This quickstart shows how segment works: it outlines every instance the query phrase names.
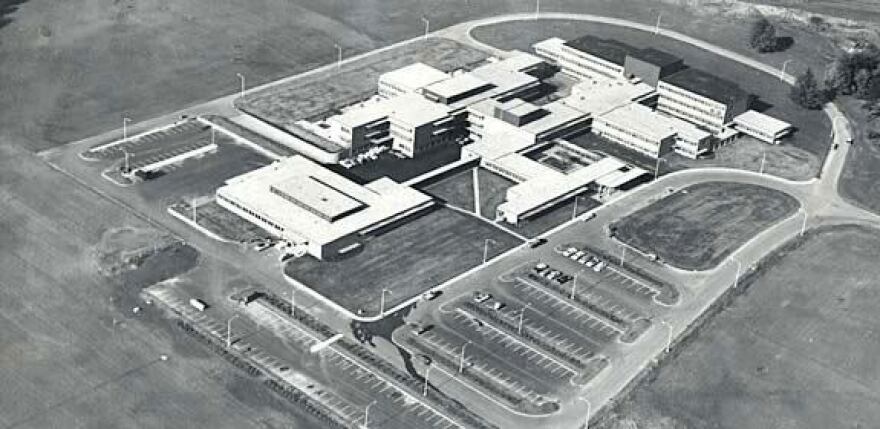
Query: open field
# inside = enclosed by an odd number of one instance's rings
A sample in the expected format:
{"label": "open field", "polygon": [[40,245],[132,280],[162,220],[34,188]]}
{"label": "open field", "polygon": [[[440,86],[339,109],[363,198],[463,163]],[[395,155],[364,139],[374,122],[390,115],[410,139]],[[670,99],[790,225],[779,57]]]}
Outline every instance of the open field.
{"label": "open field", "polygon": [[[763,112],[795,125],[797,133],[783,141],[784,151],[778,149],[771,151],[775,156],[768,156],[765,172],[792,179],[804,180],[816,175],[830,145],[830,123],[824,112],[805,110],[794,104],[789,97],[789,87],[777,78],[731,60],[711,54],[690,45],[644,32],[607,25],[566,20],[534,21],[504,23],[477,28],[473,34],[478,40],[503,49],[529,49],[531,44],[549,37],[556,36],[567,39],[586,34],[619,40],[636,47],[655,47],[683,58],[688,66],[701,69],[737,83],[745,90],[759,96],[759,104],[769,107]],[[720,165],[758,170],[761,160],[761,153],[754,157],[755,146],[732,144],[720,149],[715,159],[697,162],[684,162],[685,165]],[[701,37],[707,33],[713,36],[709,41],[721,34],[726,34],[731,38],[731,42],[720,44],[726,47],[740,39],[745,40],[745,34],[740,25],[733,29],[726,27],[712,27],[714,31],[703,33],[697,37]],[[804,34],[804,40],[796,42],[790,54],[804,50],[799,44],[813,39]],[[806,58],[815,57],[817,52],[808,53]],[[792,158],[787,163],[781,158]],[[672,159],[681,158],[673,154]]]}
{"label": "open field", "polygon": [[870,124],[865,111],[861,108],[862,102],[848,98],[839,103],[847,117],[851,119],[853,136],[853,146],[847,155],[846,166],[840,177],[838,190],[843,197],[848,199],[856,205],[880,214],[880,145],[874,140],[868,139],[868,132],[877,125]]}
{"label": "open field", "polygon": [[[3,243],[0,255],[0,345],[0,404],[0,426],[7,428],[56,427],[79,428],[112,427],[255,427],[261,424],[280,425],[295,423],[298,427],[315,427],[296,415],[297,411],[255,391],[238,397],[235,392],[246,392],[252,382],[229,370],[224,362],[212,359],[186,341],[162,320],[157,321],[145,312],[134,314],[131,308],[142,304],[136,297],[140,287],[187,268],[194,262],[191,248],[170,247],[166,256],[150,256],[153,243],[164,249],[168,243],[160,233],[126,211],[69,180],[23,149],[13,149],[7,140],[0,147],[0,193],[4,202],[0,211],[0,235]],[[128,272],[124,260],[142,261],[142,269]],[[159,361],[160,354],[170,354],[169,361]]]}
{"label": "open field", "polygon": [[236,107],[281,128],[288,128],[301,119],[313,120],[336,113],[342,108],[375,95],[378,78],[382,74],[418,61],[448,72],[484,61],[488,54],[446,39],[428,39],[419,41],[371,56],[355,63],[344,65],[338,72],[327,75],[318,75],[286,84],[273,86],[236,100]]}
{"label": "open field", "polygon": [[653,253],[668,264],[687,270],[704,270],[715,266],[752,237],[781,220],[795,213],[800,206],[797,199],[778,191],[754,185],[720,182],[707,182],[688,187],[632,213],[612,225],[618,239],[646,253]]}
{"label": "open field", "polygon": [[421,190],[434,196],[456,207],[472,212],[474,211],[475,197],[474,192],[473,177],[474,173],[473,169],[467,169],[424,187]]}
{"label": "open field", "polygon": [[610,419],[599,426],[604,429],[643,428],[762,428],[779,427],[809,429],[875,427],[880,417],[880,368],[875,357],[880,350],[876,309],[880,302],[880,289],[870,280],[880,276],[875,256],[880,249],[880,232],[860,227],[840,227],[810,233],[801,245],[791,247],[771,259],[769,268],[748,281],[747,291],[735,299],[732,305],[714,318],[681,349],[680,353],[613,410]]}
{"label": "open field", "polygon": [[371,316],[379,312],[380,296],[382,288],[393,291],[386,298],[386,309],[482,263],[484,239],[492,239],[495,243],[490,243],[488,253],[489,259],[520,243],[518,239],[477,219],[446,208],[438,208],[379,235],[367,237],[361,249],[339,261],[322,261],[309,257],[292,260],[285,267],[285,273],[307,285],[317,292],[353,312]]}

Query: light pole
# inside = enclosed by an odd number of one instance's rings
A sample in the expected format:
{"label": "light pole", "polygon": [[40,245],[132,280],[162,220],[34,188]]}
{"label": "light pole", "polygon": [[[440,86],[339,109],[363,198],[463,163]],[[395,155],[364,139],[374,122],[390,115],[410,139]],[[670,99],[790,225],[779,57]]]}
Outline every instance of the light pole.
{"label": "light pole", "polygon": [[231,327],[232,320],[236,319],[236,318],[240,315],[236,314],[232,316],[227,320],[227,327],[226,346],[227,350],[231,347],[232,337],[231,332],[232,334]]}
{"label": "light pole", "polygon": [[192,215],[192,219],[193,223],[197,223],[197,206],[196,197],[194,197],[191,201]]}
{"label": "light pole", "polygon": [[240,80],[240,98],[243,98],[245,94],[245,87],[246,87],[244,75],[240,73],[236,73],[236,74]]}
{"label": "light pole", "polygon": [[295,289],[291,287],[290,296],[291,316],[292,317],[296,316],[295,315],[295,307],[296,309],[295,300]]}
{"label": "light pole", "polygon": [[124,156],[124,172],[127,173],[130,171],[130,165],[129,160],[130,154],[127,150],[123,149],[122,149]]}
{"label": "light pole", "polygon": [[362,429],[367,429],[368,427],[369,415],[369,410],[376,402],[376,400],[374,400],[365,407],[364,414],[364,421],[362,426]]}
{"label": "light pole", "polygon": [[591,404],[587,398],[583,397],[578,397],[578,399],[584,401],[587,405],[587,411],[585,419],[584,428],[587,429],[589,428],[589,424],[591,411]]}
{"label": "light pole", "polygon": [[671,325],[666,322],[665,320],[661,319],[659,319],[660,324],[665,326],[667,329],[667,340],[665,349],[665,353],[668,354],[671,348],[672,336],[672,329]]}
{"label": "light pole", "polygon": [[131,119],[127,117],[123,117],[123,142],[127,142],[128,141],[127,132],[127,125],[131,120]]}
{"label": "light pole", "polygon": [[808,213],[806,209],[807,208],[803,208],[803,220],[801,229],[800,236],[804,236],[806,228],[807,225]]}
{"label": "light pole", "polygon": [[334,45],[337,50],[337,65],[336,69],[339,70],[341,69],[342,57],[342,49],[340,45],[335,43],[334,44]]}
{"label": "light pole", "polygon": [[780,80],[784,80],[784,78],[786,67],[789,62],[794,61],[791,59],[789,59],[784,61],[781,69],[779,74],[779,78]]}
{"label": "light pole", "polygon": [[759,171],[759,174],[763,175],[764,168],[766,159],[766,149],[763,153]]}
{"label": "light pole", "polygon": [[463,372],[464,364],[465,348],[472,342],[469,340],[464,344],[463,344],[460,352],[459,365],[459,369],[458,371],[460,375]]}
{"label": "light pole", "polygon": [[380,301],[380,309],[379,314],[380,316],[384,315],[385,305],[385,295],[386,293],[391,294],[392,292],[391,290],[385,289],[383,288],[381,292]]}
{"label": "light pole", "polygon": [[527,303],[521,310],[520,313],[518,325],[518,335],[521,335],[524,318],[525,311],[529,308],[530,304],[531,303]]}
{"label": "light pole", "polygon": [[659,13],[658,14],[657,20],[656,22],[654,34],[656,35],[659,34],[660,28],[660,24],[662,16],[662,12],[661,12]]}
{"label": "light pole", "polygon": [[572,215],[572,219],[575,219],[577,215],[578,201],[581,197],[582,196],[575,196],[574,199],[573,210]]}
{"label": "light pole", "polygon": [[659,175],[659,168],[661,161],[665,161],[661,156],[659,153],[657,159],[655,167],[654,181],[655,179],[656,181]]}
{"label": "light pole", "polygon": [[488,245],[490,241],[494,244],[498,244],[495,240],[486,238],[484,241],[483,258],[482,263],[484,264],[487,262],[488,258]]}
{"label": "light pole", "polygon": [[573,279],[573,283],[570,295],[570,300],[574,300],[577,283],[578,277],[581,272],[582,271],[579,271],[574,274]]}
{"label": "light pole", "polygon": [[626,250],[626,246],[623,244],[621,244],[621,253],[619,265],[621,267],[623,267],[624,263]]}
{"label": "light pole", "polygon": [[535,14],[534,18],[535,20],[539,19],[540,11],[540,0],[536,0]]}
{"label": "light pole", "polygon": [[423,396],[427,396],[428,389],[429,375],[432,365],[433,364],[429,363],[426,368],[425,372],[424,383],[423,392]]}
{"label": "light pole", "polygon": [[736,274],[735,279],[734,288],[737,288],[738,286],[742,266],[741,262],[736,259],[732,257],[731,260],[737,264]]}
{"label": "light pole", "polygon": [[423,16],[421,18],[422,22],[424,22],[425,26],[425,30],[423,38],[426,39],[429,37],[430,22],[428,21],[430,20]]}

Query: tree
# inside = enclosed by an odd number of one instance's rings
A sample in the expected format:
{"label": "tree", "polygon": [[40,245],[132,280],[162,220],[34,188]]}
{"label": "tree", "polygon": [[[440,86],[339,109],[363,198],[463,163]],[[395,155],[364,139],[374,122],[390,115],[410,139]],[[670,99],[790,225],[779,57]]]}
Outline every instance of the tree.
{"label": "tree", "polygon": [[854,63],[849,55],[842,55],[836,58],[827,71],[824,80],[826,88],[835,94],[844,95],[849,95],[853,93],[854,89],[854,85],[853,81],[854,75]]}
{"label": "tree", "polygon": [[762,53],[771,52],[775,50],[777,46],[776,29],[766,18],[762,16],[755,21],[752,26],[750,38],[750,46],[758,51]]}
{"label": "tree", "polygon": [[864,100],[873,98],[872,97],[874,82],[873,76],[870,70],[866,69],[861,69],[856,72],[854,79],[855,93],[856,97]]}
{"label": "tree", "polygon": [[821,108],[825,101],[825,97],[824,93],[817,83],[812,70],[808,68],[805,73],[799,76],[791,90],[791,95],[792,100],[801,106],[808,109],[817,109]]}

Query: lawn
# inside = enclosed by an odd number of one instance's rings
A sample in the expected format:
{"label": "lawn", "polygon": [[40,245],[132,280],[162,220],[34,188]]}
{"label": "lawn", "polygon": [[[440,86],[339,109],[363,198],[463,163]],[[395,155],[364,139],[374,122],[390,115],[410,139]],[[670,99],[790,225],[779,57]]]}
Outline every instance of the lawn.
{"label": "lawn", "polygon": [[868,132],[873,128],[877,128],[877,121],[869,121],[865,111],[861,109],[862,102],[848,98],[839,104],[846,115],[852,120],[854,143],[847,156],[846,165],[840,177],[838,190],[842,196],[848,199],[856,205],[880,214],[880,144],[867,138]]}
{"label": "lawn", "polygon": [[[619,40],[636,47],[654,47],[681,57],[689,67],[698,68],[738,83],[744,90],[759,96],[759,105],[766,105],[765,113],[793,124],[798,130],[791,137],[783,141],[783,145],[770,151],[773,155],[765,166],[765,172],[792,179],[805,180],[817,174],[829,148],[830,121],[822,111],[812,111],[801,108],[792,102],[788,96],[790,87],[776,77],[755,70],[739,63],[707,52],[682,42],[648,33],[609,25],[565,20],[538,21],[528,21],[504,23],[477,28],[473,34],[479,40],[504,49],[529,49],[531,44],[549,37],[556,36],[567,39],[586,34]],[[741,145],[733,144],[722,148],[719,155],[713,159],[697,162],[686,162],[682,160],[678,164],[696,166],[719,165],[758,170],[762,155],[755,156],[755,145]],[[713,31],[702,33],[697,37],[705,35],[729,34],[732,29],[713,27]],[[806,49],[796,43],[789,55]],[[825,52],[825,44],[819,44],[820,51]],[[801,44],[811,39],[805,34]],[[807,58],[816,56],[814,52],[807,54]],[[737,34],[737,38],[744,38],[744,34]],[[729,40],[721,46],[731,45]]]}
{"label": "lawn", "polygon": [[379,310],[381,289],[391,290],[392,294],[386,297],[386,309],[406,300],[481,263],[485,239],[492,239],[488,254],[490,258],[521,243],[518,239],[482,221],[446,208],[438,208],[380,235],[367,238],[361,251],[340,261],[320,261],[309,256],[293,260],[284,267],[286,274],[304,283],[318,293],[355,313],[362,309],[364,315],[376,315]]}
{"label": "lawn", "polygon": [[715,266],[755,235],[796,212],[801,205],[796,199],[785,193],[756,185],[722,182],[707,182],[688,187],[632,213],[613,224],[618,239],[646,253],[654,253],[668,264],[687,270],[705,270]]}
{"label": "lawn", "polygon": [[880,332],[876,328],[880,320],[876,309],[880,303],[880,287],[870,280],[880,277],[876,256],[880,249],[880,231],[848,226],[812,231],[796,246],[791,246],[772,257],[767,269],[746,282],[747,291],[693,336],[676,357],[641,385],[612,410],[610,419],[597,426],[603,429],[644,428],[789,428],[808,429],[877,427],[880,416],[880,364],[875,357],[880,353]]}
{"label": "lawn", "polygon": [[474,212],[474,200],[473,169],[467,169],[445,178],[437,182],[431,184],[421,189],[421,190],[438,198],[456,207],[472,212]]}
{"label": "lawn", "polygon": [[365,99],[375,94],[379,76],[383,73],[417,62],[422,62],[445,71],[450,71],[484,61],[488,54],[447,39],[428,39],[419,41],[376,54],[352,64],[347,64],[335,73],[323,73],[289,83],[270,87],[247,95],[242,99],[236,100],[236,106],[244,111],[282,128],[292,127],[296,121],[304,119],[312,120],[335,113],[341,108]]}

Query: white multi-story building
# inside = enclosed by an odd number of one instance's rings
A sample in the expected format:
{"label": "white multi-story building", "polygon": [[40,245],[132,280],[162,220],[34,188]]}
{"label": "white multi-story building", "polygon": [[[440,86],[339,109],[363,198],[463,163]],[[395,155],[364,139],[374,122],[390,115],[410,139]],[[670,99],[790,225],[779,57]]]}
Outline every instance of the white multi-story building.
{"label": "white multi-story building", "polygon": [[415,63],[383,74],[379,77],[378,86],[378,94],[383,97],[389,98],[417,92],[427,86],[450,78],[450,75],[440,70],[423,63]]}
{"label": "white multi-story building", "polygon": [[659,99],[657,109],[660,111],[698,125],[705,128],[714,134],[720,134],[734,117],[746,111],[751,101],[751,96],[734,83],[696,69],[687,69],[661,79],[658,84]]}
{"label": "white multi-story building", "polygon": [[667,123],[648,107],[637,103],[632,103],[593,118],[592,133],[653,158],[660,157],[673,150],[676,140],[676,131]]}
{"label": "white multi-story building", "polygon": [[792,125],[788,123],[758,112],[751,110],[736,117],[733,121],[735,129],[743,133],[751,136],[768,143],[775,144],[779,143],[780,139],[791,133],[793,129]]}

